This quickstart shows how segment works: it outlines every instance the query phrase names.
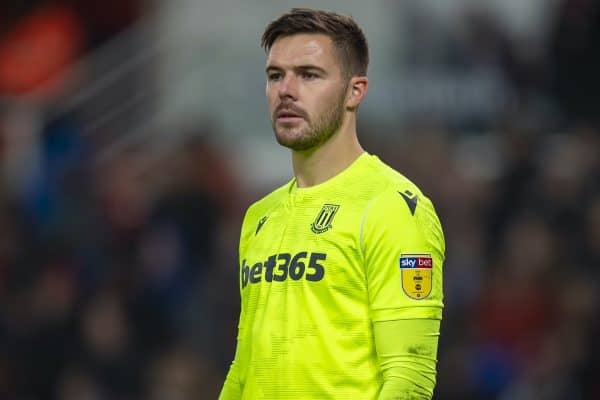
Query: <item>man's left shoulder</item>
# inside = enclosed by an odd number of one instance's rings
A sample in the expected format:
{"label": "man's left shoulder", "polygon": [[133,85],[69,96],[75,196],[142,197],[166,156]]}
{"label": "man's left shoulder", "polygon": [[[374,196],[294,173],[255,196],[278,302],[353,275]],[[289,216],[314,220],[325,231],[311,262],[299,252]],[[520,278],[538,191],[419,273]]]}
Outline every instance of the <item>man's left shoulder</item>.
{"label": "man's left shoulder", "polygon": [[400,182],[390,182],[388,186],[379,191],[376,196],[372,199],[368,212],[373,217],[377,216],[380,219],[389,221],[393,220],[420,219],[420,215],[424,212],[429,213],[432,206],[431,202],[416,185],[406,182],[398,181]]}
{"label": "man's left shoulder", "polygon": [[380,161],[376,168],[380,184],[373,196],[373,204],[391,210],[395,210],[400,209],[409,215],[414,216],[420,206],[430,207],[431,203],[429,199],[416,184],[403,174],[384,163]]}
{"label": "man's left shoulder", "polygon": [[412,182],[405,178],[391,182],[372,202],[366,214],[366,221],[369,232],[389,233],[390,240],[397,241],[400,236],[405,243],[411,243],[419,245],[426,243],[432,248],[440,249],[441,254],[444,250],[444,237],[441,223],[431,200]]}

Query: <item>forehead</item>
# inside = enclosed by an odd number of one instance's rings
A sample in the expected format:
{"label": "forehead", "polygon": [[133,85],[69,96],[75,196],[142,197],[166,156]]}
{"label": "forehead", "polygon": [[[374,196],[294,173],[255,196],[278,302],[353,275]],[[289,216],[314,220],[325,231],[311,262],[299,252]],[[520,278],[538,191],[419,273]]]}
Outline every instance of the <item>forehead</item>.
{"label": "forehead", "polygon": [[280,67],[289,67],[312,64],[325,68],[333,67],[336,63],[337,51],[331,39],[327,36],[323,34],[293,34],[295,35],[285,36],[278,39],[274,42],[268,54],[267,61],[267,66],[276,65]]}

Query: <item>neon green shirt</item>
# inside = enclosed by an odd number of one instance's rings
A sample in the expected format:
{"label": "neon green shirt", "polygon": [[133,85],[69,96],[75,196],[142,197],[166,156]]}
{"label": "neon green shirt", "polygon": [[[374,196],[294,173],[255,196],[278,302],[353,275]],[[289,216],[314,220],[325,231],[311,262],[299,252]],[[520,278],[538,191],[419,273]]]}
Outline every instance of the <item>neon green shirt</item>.
{"label": "neon green shirt", "polygon": [[445,246],[442,230],[432,204],[413,183],[374,156],[363,153],[355,162],[339,174],[323,183],[307,188],[298,188],[294,179],[251,206],[245,215],[239,247],[241,308],[236,355],[220,399],[295,399],[376,399],[382,388],[383,378],[375,345],[373,324],[383,321],[422,319],[440,320],[442,316],[442,268]]}

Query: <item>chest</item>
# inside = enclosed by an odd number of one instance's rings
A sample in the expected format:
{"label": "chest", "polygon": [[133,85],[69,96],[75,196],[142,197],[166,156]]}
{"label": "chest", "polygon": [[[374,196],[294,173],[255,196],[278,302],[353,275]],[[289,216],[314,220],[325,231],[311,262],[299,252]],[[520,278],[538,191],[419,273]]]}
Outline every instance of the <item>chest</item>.
{"label": "chest", "polygon": [[246,228],[251,230],[251,234],[241,248],[240,261],[240,277],[243,295],[250,295],[254,297],[261,294],[298,291],[310,296],[314,295],[326,298],[331,296],[344,295],[351,297],[364,295],[365,282],[360,242],[361,216],[359,210],[350,206],[330,202],[293,206],[283,206],[245,222],[253,225]]}

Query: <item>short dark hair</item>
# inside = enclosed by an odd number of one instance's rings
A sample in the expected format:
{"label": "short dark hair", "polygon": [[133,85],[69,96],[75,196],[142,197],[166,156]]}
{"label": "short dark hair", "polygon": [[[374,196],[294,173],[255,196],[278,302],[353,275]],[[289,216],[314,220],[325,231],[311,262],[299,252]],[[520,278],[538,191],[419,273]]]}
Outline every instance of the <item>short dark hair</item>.
{"label": "short dark hair", "polygon": [[294,8],[269,24],[262,35],[261,46],[268,52],[278,38],[302,33],[319,33],[327,35],[341,53],[344,60],[341,64],[346,73],[352,76],[366,76],[369,60],[368,44],[362,31],[352,17],[343,15],[328,11],[305,8]]}

